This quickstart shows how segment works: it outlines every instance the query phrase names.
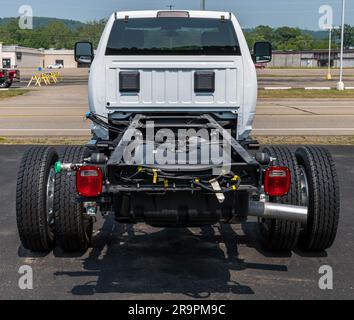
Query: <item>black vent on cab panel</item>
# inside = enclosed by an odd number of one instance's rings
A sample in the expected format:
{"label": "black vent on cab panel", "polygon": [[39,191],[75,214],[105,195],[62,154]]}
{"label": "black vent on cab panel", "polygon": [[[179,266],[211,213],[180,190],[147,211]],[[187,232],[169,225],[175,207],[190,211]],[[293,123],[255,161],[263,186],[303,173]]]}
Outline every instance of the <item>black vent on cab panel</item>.
{"label": "black vent on cab panel", "polygon": [[136,93],[140,92],[140,72],[138,71],[121,71],[119,75],[119,88],[120,92],[127,93]]}
{"label": "black vent on cab panel", "polygon": [[194,77],[194,89],[196,93],[211,93],[215,92],[215,72],[211,71],[196,71]]}

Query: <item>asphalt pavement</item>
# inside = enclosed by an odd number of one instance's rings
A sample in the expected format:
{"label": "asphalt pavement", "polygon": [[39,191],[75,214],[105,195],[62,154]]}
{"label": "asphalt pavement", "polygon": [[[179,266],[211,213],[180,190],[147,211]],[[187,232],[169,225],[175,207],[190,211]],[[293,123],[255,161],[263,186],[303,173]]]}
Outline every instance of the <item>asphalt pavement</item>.
{"label": "asphalt pavement", "polygon": [[[0,146],[0,213],[0,299],[153,299],[157,300],[176,299],[354,299],[354,269],[352,265],[354,258],[354,217],[353,213],[354,147],[329,147],[335,158],[341,186],[341,215],[338,236],[333,247],[326,252],[313,255],[296,250],[290,254],[272,254],[260,248],[256,221],[252,220],[239,226],[217,225],[200,229],[155,229],[142,224],[135,226],[115,224],[112,217],[100,218],[95,226],[93,245],[85,255],[65,255],[58,249],[47,255],[36,255],[24,249],[20,244],[16,227],[15,206],[16,175],[21,157],[27,146]],[[320,277],[319,268],[324,265],[332,266],[334,274],[334,289],[325,291],[320,289],[318,284]],[[30,265],[33,270],[34,290],[21,290],[18,285],[20,275],[18,271],[21,265]]]}

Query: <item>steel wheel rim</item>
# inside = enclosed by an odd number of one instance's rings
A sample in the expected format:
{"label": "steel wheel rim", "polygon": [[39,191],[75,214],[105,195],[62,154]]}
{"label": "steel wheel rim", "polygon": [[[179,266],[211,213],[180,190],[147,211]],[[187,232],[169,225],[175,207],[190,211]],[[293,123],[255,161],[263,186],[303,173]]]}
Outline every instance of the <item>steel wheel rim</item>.
{"label": "steel wheel rim", "polygon": [[55,172],[54,168],[51,168],[49,172],[47,183],[46,194],[46,200],[47,218],[47,222],[49,227],[52,227],[54,224],[54,198],[55,178]]}
{"label": "steel wheel rim", "polygon": [[309,200],[309,190],[308,181],[305,169],[303,166],[300,166],[300,178],[301,196],[301,202],[303,206],[308,206]]}

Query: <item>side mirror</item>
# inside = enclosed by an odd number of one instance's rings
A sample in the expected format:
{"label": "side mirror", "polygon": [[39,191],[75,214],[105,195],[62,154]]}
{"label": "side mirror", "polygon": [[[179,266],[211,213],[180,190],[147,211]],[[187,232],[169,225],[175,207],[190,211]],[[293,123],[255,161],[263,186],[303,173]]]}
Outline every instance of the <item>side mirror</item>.
{"label": "side mirror", "polygon": [[91,64],[94,58],[94,53],[93,46],[91,42],[77,42],[75,45],[75,51],[74,55],[75,57],[75,61],[82,64]]}
{"label": "side mirror", "polygon": [[266,63],[271,62],[272,58],[272,48],[271,43],[267,42],[256,42],[254,46],[253,55],[253,59],[255,63]]}

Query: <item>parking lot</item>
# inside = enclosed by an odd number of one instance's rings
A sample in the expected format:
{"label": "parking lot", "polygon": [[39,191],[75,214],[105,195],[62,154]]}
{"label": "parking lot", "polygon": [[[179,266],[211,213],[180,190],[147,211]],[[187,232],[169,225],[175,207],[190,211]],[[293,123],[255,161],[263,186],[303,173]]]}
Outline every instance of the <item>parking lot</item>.
{"label": "parking lot", "polygon": [[[318,255],[311,255],[296,251],[291,254],[271,254],[262,250],[257,240],[258,235],[257,224],[253,220],[240,226],[218,225],[201,229],[157,229],[142,225],[132,226],[115,224],[112,217],[100,218],[95,228],[93,246],[85,255],[64,255],[57,249],[49,255],[34,255],[21,248],[16,227],[15,205],[16,174],[21,156],[27,147],[23,146],[1,146],[0,151],[0,174],[2,181],[0,188],[1,211],[0,220],[0,299],[116,299],[252,299],[354,299],[354,271],[352,267],[354,238],[354,224],[352,191],[354,151],[354,147],[329,147],[335,157],[340,179],[342,212],[337,240],[331,249]],[[34,290],[23,291],[18,288],[18,270],[21,265],[29,265],[33,268]],[[334,290],[324,291],[319,289],[318,282],[320,277],[319,268],[324,265],[331,265],[334,273]]]}

